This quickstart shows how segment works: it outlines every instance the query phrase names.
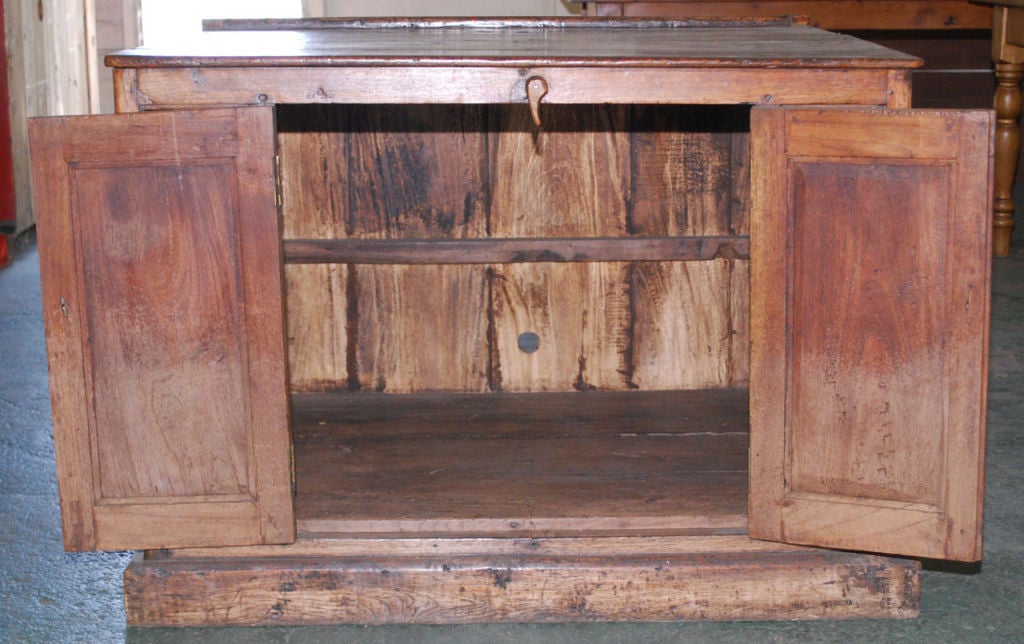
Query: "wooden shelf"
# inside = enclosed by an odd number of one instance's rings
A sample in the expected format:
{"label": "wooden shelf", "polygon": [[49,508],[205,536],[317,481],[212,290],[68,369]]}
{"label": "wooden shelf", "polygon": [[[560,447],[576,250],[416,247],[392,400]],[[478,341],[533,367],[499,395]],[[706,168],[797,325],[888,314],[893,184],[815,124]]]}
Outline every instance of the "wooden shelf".
{"label": "wooden shelf", "polygon": [[589,238],[513,239],[424,239],[410,240],[342,239],[327,240],[305,239],[283,241],[285,263],[447,264],[550,262],[669,261],[695,261],[719,259],[749,259],[749,236],[692,236],[667,238]]}
{"label": "wooden shelf", "polygon": [[309,394],[293,395],[293,428],[296,458],[296,511],[299,530],[308,534],[555,535],[559,534],[716,533],[743,531],[746,525],[748,424],[746,389],[704,391],[449,395]]}

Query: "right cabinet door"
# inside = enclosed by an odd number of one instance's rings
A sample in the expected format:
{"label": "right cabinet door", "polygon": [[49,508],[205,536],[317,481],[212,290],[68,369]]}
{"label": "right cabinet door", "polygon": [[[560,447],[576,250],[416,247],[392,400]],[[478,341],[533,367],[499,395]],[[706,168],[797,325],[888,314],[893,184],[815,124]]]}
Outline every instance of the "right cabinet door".
{"label": "right cabinet door", "polygon": [[990,111],[942,111],[782,108],[755,108],[752,113],[751,439],[749,532],[752,537],[798,544],[967,561],[980,559],[990,280],[992,141],[994,117]]}

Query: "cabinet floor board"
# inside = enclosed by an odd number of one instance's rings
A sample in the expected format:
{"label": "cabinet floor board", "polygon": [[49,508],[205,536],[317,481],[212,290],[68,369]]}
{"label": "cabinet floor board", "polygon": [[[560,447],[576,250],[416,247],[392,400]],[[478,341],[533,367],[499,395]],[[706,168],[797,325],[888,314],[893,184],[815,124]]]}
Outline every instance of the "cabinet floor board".
{"label": "cabinet floor board", "polygon": [[292,397],[296,461],[296,510],[299,529],[308,533],[547,534],[657,532],[743,529],[746,524],[748,421],[745,389],[678,392],[450,395],[305,394]]}

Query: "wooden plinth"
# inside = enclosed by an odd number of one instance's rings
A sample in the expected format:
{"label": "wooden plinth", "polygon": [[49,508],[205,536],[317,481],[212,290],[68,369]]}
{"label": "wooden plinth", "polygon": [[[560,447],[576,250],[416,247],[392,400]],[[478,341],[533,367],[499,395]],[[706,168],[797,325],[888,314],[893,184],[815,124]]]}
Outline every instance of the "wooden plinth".
{"label": "wooden plinth", "polygon": [[757,542],[740,535],[645,538],[475,539],[352,539],[300,541],[296,546],[229,551],[161,552],[131,563],[124,578],[128,624],[137,626],[435,623],[511,622],[816,619],[913,617],[918,614],[919,570],[917,562]]}

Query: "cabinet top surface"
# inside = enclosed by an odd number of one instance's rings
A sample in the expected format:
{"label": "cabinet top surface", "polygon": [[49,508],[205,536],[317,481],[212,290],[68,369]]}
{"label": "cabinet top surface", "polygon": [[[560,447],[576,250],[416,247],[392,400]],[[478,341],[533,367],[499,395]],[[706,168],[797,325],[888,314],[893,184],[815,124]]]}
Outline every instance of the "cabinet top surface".
{"label": "cabinet top surface", "polygon": [[922,63],[918,58],[854,38],[794,23],[790,20],[706,21],[599,20],[584,18],[563,19],[421,20],[341,20],[337,19],[208,21],[202,36],[167,49],[139,48],[110,54],[105,61],[112,67],[417,66],[536,66],[540,65],[618,67],[753,67],[914,68]]}

